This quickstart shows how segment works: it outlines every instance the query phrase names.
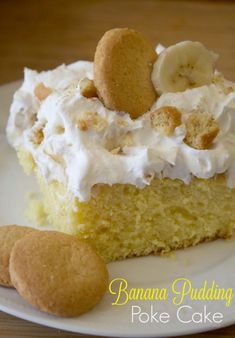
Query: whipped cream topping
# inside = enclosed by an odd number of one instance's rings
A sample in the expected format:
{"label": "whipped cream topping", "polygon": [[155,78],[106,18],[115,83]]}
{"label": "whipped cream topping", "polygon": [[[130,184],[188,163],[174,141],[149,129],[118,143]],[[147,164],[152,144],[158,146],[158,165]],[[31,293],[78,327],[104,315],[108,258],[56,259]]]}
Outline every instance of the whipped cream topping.
{"label": "whipped cream topping", "polygon": [[[17,150],[22,148],[31,153],[40,172],[47,181],[57,180],[67,186],[68,190],[82,201],[88,200],[91,195],[92,187],[98,184],[131,184],[141,188],[149,184],[154,177],[168,177],[172,179],[179,179],[189,184],[193,176],[207,179],[219,173],[227,173],[227,185],[231,188],[235,188],[235,84],[223,79],[219,73],[214,76],[219,80],[209,85],[187,90],[183,92],[162,94],[154,104],[150,111],[163,106],[176,106],[182,113],[183,123],[192,111],[205,111],[211,113],[218,122],[220,131],[211,148],[207,150],[195,150],[183,142],[186,133],[184,124],[176,128],[174,134],[169,136],[163,135],[151,127],[148,111],[136,120],[132,120],[128,114],[107,109],[98,98],[84,98],[80,92],[79,81],[85,77],[93,79],[93,66],[91,62],[79,61],[68,66],[62,65],[54,70],[39,73],[25,68],[24,82],[20,88],[14,95],[7,127],[7,133],[10,144]],[[34,92],[35,87],[41,82],[46,86],[52,88],[53,92],[44,101],[39,101]],[[85,119],[89,126],[86,131],[79,127],[79,120]],[[43,138],[38,142],[34,142],[38,132],[43,130]]]}

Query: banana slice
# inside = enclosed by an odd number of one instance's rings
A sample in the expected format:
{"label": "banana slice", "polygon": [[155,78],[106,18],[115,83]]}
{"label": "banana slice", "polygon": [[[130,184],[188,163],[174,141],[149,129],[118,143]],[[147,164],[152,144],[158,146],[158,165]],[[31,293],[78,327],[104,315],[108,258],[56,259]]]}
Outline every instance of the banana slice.
{"label": "banana slice", "polygon": [[160,94],[167,92],[174,92],[183,91],[190,88],[211,84],[214,71],[214,64],[218,57],[216,54],[208,50],[200,42],[184,41],[169,47],[162,51],[154,65],[152,75],[152,81],[157,92]]}

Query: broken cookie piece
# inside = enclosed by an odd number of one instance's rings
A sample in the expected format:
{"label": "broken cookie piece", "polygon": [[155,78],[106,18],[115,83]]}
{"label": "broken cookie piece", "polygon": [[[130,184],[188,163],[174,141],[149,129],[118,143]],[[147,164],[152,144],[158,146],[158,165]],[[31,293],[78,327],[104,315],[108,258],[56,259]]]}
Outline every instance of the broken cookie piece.
{"label": "broken cookie piece", "polygon": [[33,129],[32,130],[30,137],[30,141],[35,145],[40,145],[42,142],[44,138],[44,133],[43,131],[45,127],[46,123],[46,121],[38,121],[35,125]]}
{"label": "broken cookie piece", "polygon": [[107,128],[108,123],[107,120],[102,117],[96,112],[83,112],[79,117],[76,123],[76,127],[82,131],[87,131],[88,129],[92,129],[96,131],[96,132],[100,132]]}
{"label": "broken cookie piece", "polygon": [[186,136],[184,142],[191,147],[195,148],[200,150],[209,149],[213,141],[219,132],[219,127],[217,122],[212,116],[212,115],[206,112],[193,112],[188,118],[186,122]]}
{"label": "broken cookie piece", "polygon": [[94,84],[93,80],[91,80],[87,78],[83,78],[79,83],[80,89],[81,94],[85,97],[87,98],[98,97],[95,85]]}
{"label": "broken cookie piece", "polygon": [[154,111],[150,113],[151,126],[160,132],[167,135],[171,135],[174,132],[175,128],[181,124],[181,113],[176,107],[170,106],[163,106]]}
{"label": "broken cookie piece", "polygon": [[35,87],[34,92],[35,96],[41,101],[45,100],[53,91],[53,89],[49,87],[46,87],[42,82],[40,83]]}

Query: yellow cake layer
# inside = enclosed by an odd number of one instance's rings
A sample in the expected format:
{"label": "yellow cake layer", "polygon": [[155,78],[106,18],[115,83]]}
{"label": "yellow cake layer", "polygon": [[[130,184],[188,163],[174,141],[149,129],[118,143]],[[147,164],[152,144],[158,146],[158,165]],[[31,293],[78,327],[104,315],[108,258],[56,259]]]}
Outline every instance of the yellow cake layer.
{"label": "yellow cake layer", "polygon": [[[95,186],[92,192],[93,197],[87,202],[81,202],[69,192],[58,182],[46,183],[38,173],[37,175],[43,198],[44,211],[50,224],[57,230],[77,235],[80,239],[84,239],[93,244],[106,261],[110,261],[133,256],[138,256],[168,252],[175,249],[191,246],[203,241],[212,240],[216,238],[227,238],[231,236],[235,221],[235,189],[229,189],[226,185],[224,174],[206,180],[194,178],[188,186],[180,180],[162,179],[154,179],[151,184],[143,189],[139,189],[131,185],[116,184],[112,186],[104,185]],[[19,155],[21,163],[25,169],[32,167],[30,156],[23,153]],[[35,211],[31,210],[31,214]]]}

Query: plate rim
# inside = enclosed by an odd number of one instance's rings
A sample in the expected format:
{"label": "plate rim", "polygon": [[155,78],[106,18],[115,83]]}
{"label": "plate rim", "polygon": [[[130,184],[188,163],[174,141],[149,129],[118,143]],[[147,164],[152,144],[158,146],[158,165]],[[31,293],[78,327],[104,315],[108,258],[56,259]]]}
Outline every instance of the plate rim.
{"label": "plate rim", "polygon": [[[79,326],[79,331],[74,329],[67,324],[64,325],[53,321],[49,319],[45,321],[45,319],[39,317],[29,316],[16,310],[16,311],[9,309],[1,304],[0,305],[0,311],[2,311],[17,318],[31,322],[40,325],[55,329],[59,329],[64,331],[81,334],[101,336],[105,337],[136,338],[154,338],[177,337],[194,334],[199,334],[205,332],[209,332],[228,327],[234,324],[235,320],[231,319],[225,321],[216,328],[212,324],[207,327],[206,326],[206,330],[202,327],[197,330],[188,328],[187,330],[180,330],[175,334],[172,332],[165,333],[161,333],[160,336],[157,333],[157,328],[156,333],[146,334],[143,337],[143,333],[134,333],[123,331],[119,331],[120,334],[117,334],[108,330],[100,330],[96,331],[92,328],[88,328],[84,326]],[[39,320],[36,319],[39,318]]]}

